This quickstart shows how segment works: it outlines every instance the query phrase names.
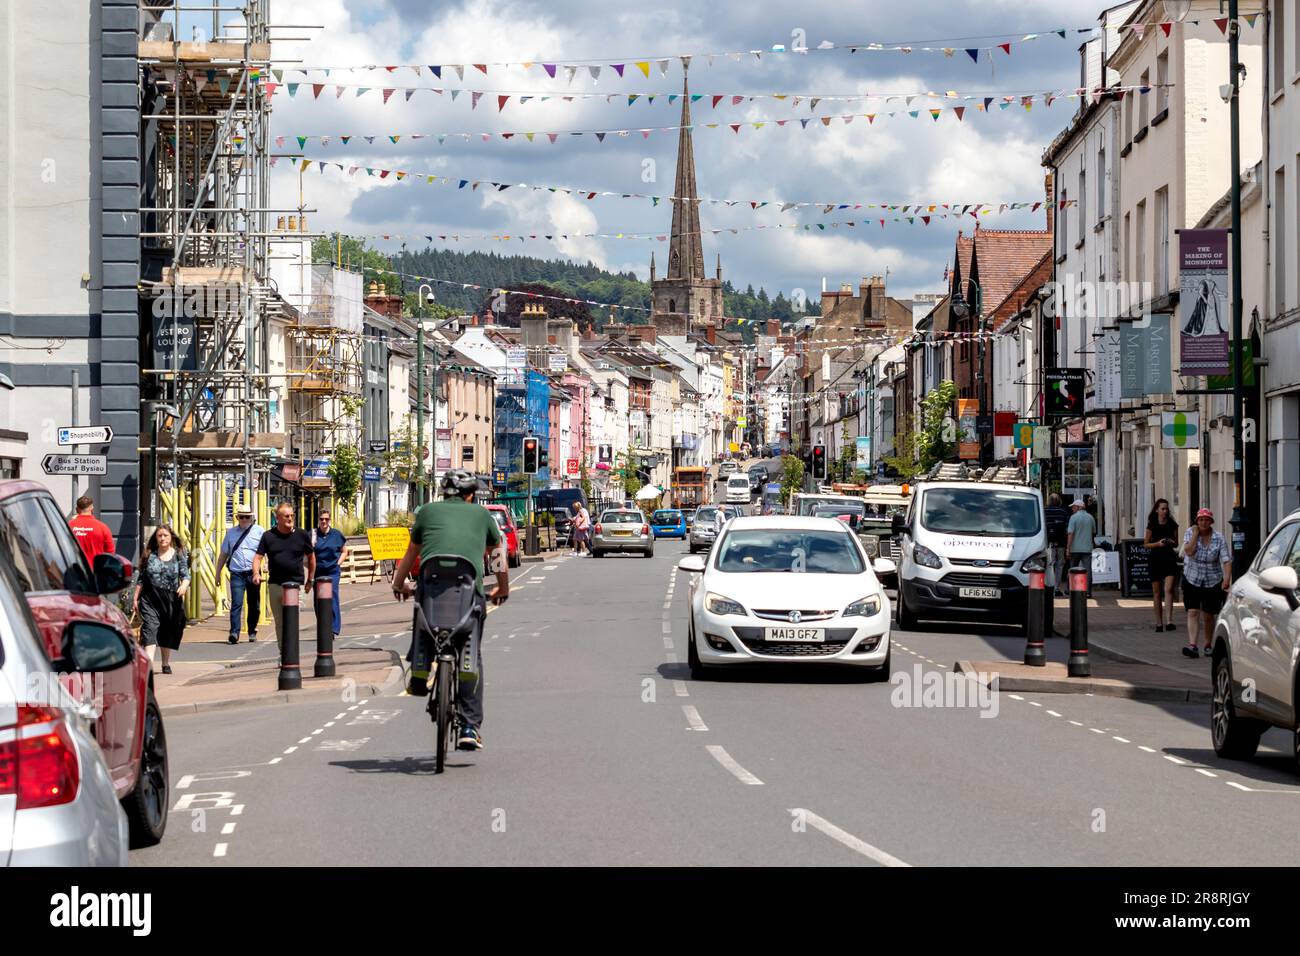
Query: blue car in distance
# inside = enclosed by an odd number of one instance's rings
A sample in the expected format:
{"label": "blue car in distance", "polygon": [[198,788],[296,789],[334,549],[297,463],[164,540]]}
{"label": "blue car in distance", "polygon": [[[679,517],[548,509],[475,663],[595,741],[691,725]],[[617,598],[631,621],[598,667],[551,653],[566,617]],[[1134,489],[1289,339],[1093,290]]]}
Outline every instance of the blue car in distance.
{"label": "blue car in distance", "polygon": [[650,523],[653,536],[657,538],[663,537],[685,539],[687,532],[687,525],[683,511],[676,509],[661,509],[652,514]]}

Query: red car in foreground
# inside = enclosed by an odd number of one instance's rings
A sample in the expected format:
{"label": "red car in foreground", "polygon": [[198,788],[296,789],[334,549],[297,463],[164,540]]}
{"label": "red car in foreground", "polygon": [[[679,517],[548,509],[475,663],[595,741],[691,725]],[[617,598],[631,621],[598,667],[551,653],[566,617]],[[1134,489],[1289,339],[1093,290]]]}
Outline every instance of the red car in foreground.
{"label": "red car in foreground", "polygon": [[519,567],[521,564],[518,529],[510,509],[503,505],[497,504],[484,505],[493,515],[505,539],[507,547],[507,559],[509,567]]}
{"label": "red car in foreground", "polygon": [[145,650],[137,644],[128,619],[108,596],[127,588],[133,572],[130,562],[114,554],[99,554],[91,569],[51,494],[40,484],[25,480],[0,481],[0,550],[11,560],[51,662],[64,658],[65,629],[73,621],[93,621],[113,628],[126,638],[134,650],[133,660],[126,665],[96,675],[70,675],[64,682],[74,697],[85,699],[92,695],[99,715],[94,722],[94,732],[130,824],[132,847],[156,845],[164,834],[169,806],[169,789],[166,738],[160,709],[154,696],[152,668]]}

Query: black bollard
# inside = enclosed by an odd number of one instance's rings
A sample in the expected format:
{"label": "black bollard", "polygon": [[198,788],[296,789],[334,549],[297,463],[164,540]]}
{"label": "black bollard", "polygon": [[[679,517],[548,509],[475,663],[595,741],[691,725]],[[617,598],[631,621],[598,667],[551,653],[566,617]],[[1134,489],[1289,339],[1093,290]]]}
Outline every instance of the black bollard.
{"label": "black bollard", "polygon": [[530,556],[535,556],[540,553],[539,537],[537,524],[530,520],[526,530],[525,543],[525,555]]}
{"label": "black bollard", "polygon": [[284,584],[281,589],[282,599],[280,649],[281,659],[278,686],[280,690],[301,689],[302,685],[299,656],[299,607],[301,590],[299,584]]}
{"label": "black bollard", "polygon": [[1067,671],[1069,677],[1087,677],[1091,676],[1088,646],[1087,627],[1087,608],[1088,572],[1084,569],[1071,569],[1069,573],[1070,589],[1070,614],[1071,628],[1070,637],[1071,645]]}
{"label": "black bollard", "polygon": [[317,648],[313,673],[313,677],[332,677],[337,674],[332,645],[333,581],[329,578],[317,578],[315,582],[315,604]]}
{"label": "black bollard", "polygon": [[1029,575],[1029,585],[1027,609],[1027,641],[1023,661],[1026,665],[1042,667],[1046,665],[1046,658],[1044,642],[1044,621],[1043,604],[1045,600],[1045,571],[1031,571]]}

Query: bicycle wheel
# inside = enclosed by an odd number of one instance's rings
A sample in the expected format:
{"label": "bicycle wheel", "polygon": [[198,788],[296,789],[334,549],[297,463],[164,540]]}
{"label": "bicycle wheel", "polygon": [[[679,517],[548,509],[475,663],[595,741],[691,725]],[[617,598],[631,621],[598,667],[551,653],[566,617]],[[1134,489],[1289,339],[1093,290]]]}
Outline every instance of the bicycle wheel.
{"label": "bicycle wheel", "polygon": [[443,773],[445,761],[451,742],[454,700],[453,696],[454,665],[452,661],[441,657],[437,660],[435,681],[437,740],[435,773]]}

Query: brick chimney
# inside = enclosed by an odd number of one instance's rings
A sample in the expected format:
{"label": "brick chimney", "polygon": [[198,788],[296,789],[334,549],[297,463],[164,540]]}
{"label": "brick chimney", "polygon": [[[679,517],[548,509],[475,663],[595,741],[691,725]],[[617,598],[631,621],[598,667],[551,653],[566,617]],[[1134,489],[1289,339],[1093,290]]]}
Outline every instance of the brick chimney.
{"label": "brick chimney", "polygon": [[767,322],[767,335],[773,337],[779,336],[781,327],[779,319],[769,319]]}
{"label": "brick chimney", "polygon": [[716,345],[716,336],[717,328],[714,323],[709,323],[705,328],[706,339],[709,345]]}
{"label": "brick chimney", "polygon": [[885,285],[883,277],[873,276],[863,280],[863,284],[860,288],[860,295],[863,300],[864,316],[878,322],[883,322],[885,318]]}
{"label": "brick chimney", "polygon": [[377,282],[372,281],[369,286],[368,292],[364,299],[365,305],[374,311],[389,318],[401,318],[403,303],[403,296],[385,293]]}

